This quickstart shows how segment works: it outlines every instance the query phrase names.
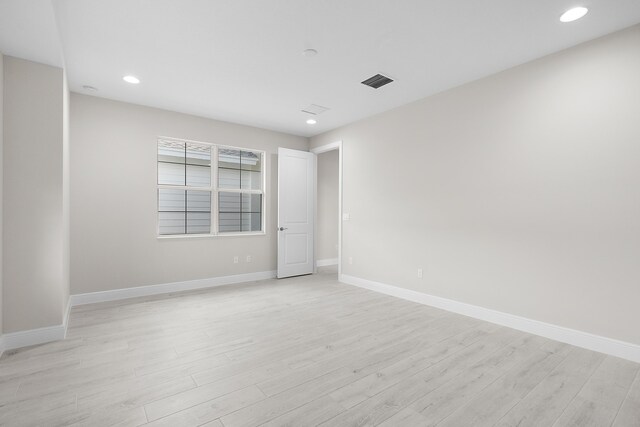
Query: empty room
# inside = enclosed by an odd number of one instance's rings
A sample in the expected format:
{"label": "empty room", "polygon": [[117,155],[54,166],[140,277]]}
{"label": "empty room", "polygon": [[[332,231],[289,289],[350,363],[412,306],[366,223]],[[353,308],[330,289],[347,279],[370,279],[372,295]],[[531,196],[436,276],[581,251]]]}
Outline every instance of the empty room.
{"label": "empty room", "polygon": [[640,427],[640,0],[0,0],[0,426],[171,426],[246,427],[437,426]]}

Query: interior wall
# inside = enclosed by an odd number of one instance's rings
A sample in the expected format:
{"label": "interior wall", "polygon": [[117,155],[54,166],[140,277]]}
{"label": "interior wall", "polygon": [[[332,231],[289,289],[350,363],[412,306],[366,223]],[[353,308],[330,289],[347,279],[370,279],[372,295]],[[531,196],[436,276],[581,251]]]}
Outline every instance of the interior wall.
{"label": "interior wall", "polygon": [[[343,273],[633,343],[640,344],[640,285],[640,143],[640,25],[312,138],[311,148],[339,140],[343,141],[343,211],[351,213],[351,220],[343,223],[343,260],[353,257],[353,265],[343,262]],[[424,278],[417,278],[417,268],[424,268]]]}
{"label": "interior wall", "polygon": [[70,284],[70,185],[70,142],[69,119],[69,98],[70,94],[68,88],[66,71],[63,76],[62,100],[63,106],[63,115],[62,154],[63,158],[62,167],[62,219],[63,223],[62,260],[62,280],[63,284],[62,291],[62,308],[65,314],[69,308]]}
{"label": "interior wall", "polygon": [[4,56],[4,141],[3,242],[4,332],[13,332],[63,324],[68,284],[64,280],[62,268],[64,231],[63,216],[63,85],[64,78],[62,69],[11,57]]}
{"label": "interior wall", "polygon": [[333,150],[317,155],[317,217],[316,260],[338,259],[338,231],[339,187],[339,150]]}
{"label": "interior wall", "polygon": [[[308,150],[307,138],[94,97],[72,93],[70,123],[72,139],[71,154],[71,280],[72,294],[100,291],[256,272],[276,270],[277,147]],[[266,219],[266,235],[225,237],[157,238],[157,139],[159,135],[263,150],[267,152]],[[246,263],[246,255],[252,255],[252,263]],[[233,264],[234,255],[239,257],[239,264]]]}
{"label": "interior wall", "polygon": [[4,134],[3,127],[4,117],[3,113],[4,95],[4,69],[3,60],[4,56],[0,52],[0,356],[2,352],[3,314],[3,174],[3,153],[4,149],[3,138]]}

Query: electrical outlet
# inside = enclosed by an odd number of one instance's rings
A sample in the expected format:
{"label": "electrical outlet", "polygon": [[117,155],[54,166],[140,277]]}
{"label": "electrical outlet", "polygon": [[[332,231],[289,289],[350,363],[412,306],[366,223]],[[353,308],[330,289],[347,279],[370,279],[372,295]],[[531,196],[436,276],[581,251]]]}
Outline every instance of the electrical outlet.
{"label": "electrical outlet", "polygon": [[422,268],[418,268],[417,271],[417,277],[419,278],[423,278],[423,270]]}
{"label": "electrical outlet", "polygon": [[238,256],[234,256],[233,261],[234,264],[237,264],[239,262],[239,258]]}
{"label": "electrical outlet", "polygon": [[353,263],[353,258],[351,257],[348,258],[348,262],[351,266]]}
{"label": "electrical outlet", "polygon": [[252,261],[252,257],[251,255],[247,255],[246,257],[246,261],[247,263],[251,263]]}

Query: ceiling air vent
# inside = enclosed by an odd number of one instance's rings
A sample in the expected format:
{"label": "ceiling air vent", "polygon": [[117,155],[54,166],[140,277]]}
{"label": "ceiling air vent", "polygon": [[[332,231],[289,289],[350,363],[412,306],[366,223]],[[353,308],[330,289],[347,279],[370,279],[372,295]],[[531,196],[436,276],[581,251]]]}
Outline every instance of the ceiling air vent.
{"label": "ceiling air vent", "polygon": [[375,89],[377,89],[394,81],[394,80],[390,78],[380,74],[377,74],[361,82],[363,84],[371,87]]}
{"label": "ceiling air vent", "polygon": [[329,110],[329,108],[314,104],[312,104],[300,110],[302,111],[302,112],[314,115],[318,115],[325,112]]}

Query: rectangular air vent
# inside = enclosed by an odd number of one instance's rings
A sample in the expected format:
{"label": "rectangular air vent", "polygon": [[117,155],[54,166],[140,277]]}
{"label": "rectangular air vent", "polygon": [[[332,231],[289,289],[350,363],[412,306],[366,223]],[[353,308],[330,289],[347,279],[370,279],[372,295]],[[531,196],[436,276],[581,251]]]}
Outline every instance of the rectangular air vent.
{"label": "rectangular air vent", "polygon": [[371,87],[375,89],[377,89],[394,81],[394,80],[390,78],[380,74],[377,74],[361,82],[363,84]]}
{"label": "rectangular air vent", "polygon": [[312,104],[300,110],[302,111],[302,112],[314,115],[318,115],[325,112],[329,110],[329,108],[314,104]]}

